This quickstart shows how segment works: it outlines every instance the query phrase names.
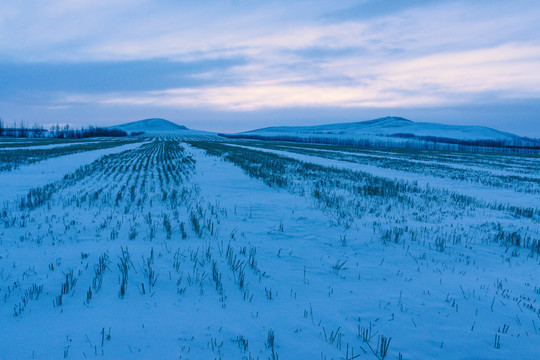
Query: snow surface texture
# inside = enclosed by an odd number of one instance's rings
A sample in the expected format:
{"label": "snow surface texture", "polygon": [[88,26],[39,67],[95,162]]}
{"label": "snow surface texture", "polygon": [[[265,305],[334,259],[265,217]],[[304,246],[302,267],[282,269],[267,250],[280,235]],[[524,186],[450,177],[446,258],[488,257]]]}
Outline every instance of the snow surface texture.
{"label": "snow surface texture", "polygon": [[[388,178],[414,182],[423,186],[430,186],[450,191],[464,195],[475,197],[484,201],[496,203],[500,202],[517,206],[536,207],[540,204],[540,192],[526,196],[518,196],[515,191],[479,185],[473,185],[468,181],[459,181],[432,176],[418,174],[410,172],[390,169],[374,166],[362,164],[358,164],[348,161],[342,161],[295,153],[290,151],[266,149],[250,146],[240,145],[234,144],[233,146],[281,155],[304,162],[331,167],[343,169],[367,172],[373,175]],[[539,180],[539,174],[531,174],[533,179]],[[524,174],[518,174],[510,172],[513,176],[521,176]]]}
{"label": "snow surface texture", "polygon": [[342,138],[347,139],[381,137],[385,138],[397,134],[410,134],[418,136],[428,136],[466,140],[517,140],[519,137],[513,134],[496,130],[488,127],[478,126],[467,126],[451,125],[422,122],[416,122],[398,117],[387,117],[368,121],[314,126],[305,126],[295,127],[291,126],[279,127],[272,127],[255,130],[239,134],[270,136],[297,136],[306,137],[310,136]]}
{"label": "snow surface texture", "polygon": [[[65,175],[71,173],[84,164],[88,164],[105,155],[112,154],[139,147],[141,143],[135,143],[106,149],[83,152],[45,160],[31,165],[21,167],[9,172],[0,172],[0,182],[3,191],[0,194],[0,203],[10,200],[14,200],[19,196],[26,195],[30,189],[40,187],[52,182],[62,179]],[[35,149],[35,147],[29,147],[26,149]],[[55,146],[48,145],[50,149]]]}
{"label": "snow surface texture", "polygon": [[[42,177],[53,185],[34,191],[30,197],[6,204],[0,218],[0,319],[5,335],[0,338],[0,354],[7,359],[103,358],[108,359],[244,359],[437,359],[540,359],[540,286],[538,255],[525,240],[540,239],[538,204],[532,216],[520,216],[512,209],[490,207],[472,198],[456,196],[400,173],[402,183],[361,175],[365,167],[349,162],[351,169],[336,166],[347,162],[309,156],[294,159],[302,154],[247,148],[193,138],[187,144],[175,136],[159,136],[152,141],[102,158],[75,171],[76,166],[90,163],[91,153],[44,161],[16,171],[39,173],[39,166],[62,159],[70,166]],[[519,246],[489,240],[492,233],[501,234],[506,240],[521,236]],[[515,157],[519,164],[504,169],[510,173],[524,168],[534,157]],[[14,171],[2,174],[0,184],[17,182]],[[527,200],[531,193],[513,192],[516,203]],[[497,191],[508,190],[492,186],[493,198],[500,202]],[[452,181],[444,178],[439,185],[450,186]],[[74,171],[59,182],[62,173]],[[387,350],[380,344],[390,338]],[[467,183],[456,181],[456,186],[465,187]],[[477,185],[469,184],[472,196]],[[384,167],[377,175],[386,175]]]}
{"label": "snow surface texture", "polygon": [[66,147],[77,146],[83,144],[95,144],[99,142],[91,141],[87,141],[89,142],[82,142],[62,144],[54,144],[44,145],[30,146],[22,147],[18,146],[14,147],[8,147],[0,148],[0,151],[19,151],[24,149],[25,150],[38,150],[49,149]]}

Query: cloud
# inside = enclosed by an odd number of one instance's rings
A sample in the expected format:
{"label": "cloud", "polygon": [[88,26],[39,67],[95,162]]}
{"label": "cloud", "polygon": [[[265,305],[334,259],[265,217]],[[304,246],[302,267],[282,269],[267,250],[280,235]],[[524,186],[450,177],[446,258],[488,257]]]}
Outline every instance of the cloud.
{"label": "cloud", "polygon": [[123,93],[113,93],[98,95],[79,94],[62,96],[58,101],[65,104],[88,103],[116,106],[143,106],[185,108],[207,108],[230,111],[249,111],[268,108],[313,107],[386,107],[413,106],[429,106],[449,103],[444,97],[428,94],[417,94],[413,96],[405,96],[399,91],[388,88],[377,89],[364,87],[352,87],[301,85],[279,85],[254,84],[241,86],[225,86],[194,88],[188,89],[183,88],[127,94]]}
{"label": "cloud", "polygon": [[155,90],[174,86],[193,87],[201,86],[210,82],[214,84],[226,79],[212,79],[210,75],[218,70],[222,72],[231,67],[240,65],[246,61],[239,58],[218,58],[187,62],[173,61],[162,59],[131,61],[99,62],[75,62],[51,63],[36,62],[28,63],[0,62],[0,73],[3,74],[0,84],[0,96],[9,97],[24,95],[29,92],[37,92],[66,91],[95,93],[99,92]]}
{"label": "cloud", "polygon": [[540,29],[537,18],[540,6],[536,1],[423,1],[401,2],[395,7],[376,0],[332,2],[320,1],[268,1],[209,2],[122,0],[111,3],[105,0],[83,1],[45,1],[2,2],[0,8],[0,71],[6,73],[0,94],[18,93],[19,98],[41,98],[45,107],[68,106],[75,110],[80,105],[94,104],[111,108],[150,106],[175,109],[213,109],[227,111],[253,111],[258,109],[316,107],[354,108],[387,107],[392,108],[454,106],[509,99],[527,99],[540,97],[540,42],[536,39]]}
{"label": "cloud", "polygon": [[[460,105],[475,102],[485,102],[487,93],[492,101],[520,97],[540,97],[540,73],[537,69],[540,63],[540,46],[518,43],[482,49],[441,53],[406,60],[375,63],[366,62],[362,67],[353,59],[341,58],[322,63],[310,64],[298,59],[287,62],[278,60],[279,54],[269,62],[257,62],[232,66],[225,71],[230,79],[238,79],[231,84],[207,84],[197,87],[170,88],[161,90],[123,93],[109,93],[92,96],[81,94],[60,98],[59,103],[97,103],[106,105],[153,106],[180,108],[206,107],[229,111],[252,110],[268,108],[309,107],[379,107],[383,108],[406,107],[426,107]],[[202,77],[220,77],[213,70]],[[272,77],[259,75],[271,73]]]}

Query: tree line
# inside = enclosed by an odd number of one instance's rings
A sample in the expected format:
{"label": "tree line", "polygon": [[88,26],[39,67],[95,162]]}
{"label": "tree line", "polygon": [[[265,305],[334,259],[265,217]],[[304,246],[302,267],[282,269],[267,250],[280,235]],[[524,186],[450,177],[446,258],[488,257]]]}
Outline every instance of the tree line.
{"label": "tree line", "polygon": [[[23,138],[59,138],[76,139],[96,137],[123,137],[128,136],[128,132],[118,129],[94,126],[84,127],[79,129],[73,128],[68,125],[62,126],[58,124],[54,125],[48,130],[42,126],[36,124],[31,127],[21,120],[18,125],[15,121],[12,126],[8,127],[0,117],[0,136]],[[130,136],[135,136],[143,134],[143,132],[132,132]]]}
{"label": "tree line", "polygon": [[122,130],[118,129],[103,127],[90,126],[87,128],[76,129],[72,128],[68,125],[62,127],[58,124],[53,126],[49,132],[51,137],[56,138],[64,138],[77,139],[95,137],[123,137],[128,136],[128,133]]}
{"label": "tree line", "polygon": [[44,137],[45,133],[48,131],[41,126],[36,124],[32,127],[22,121],[18,125],[15,121],[12,126],[8,127],[4,121],[0,117],[0,136],[19,137]]}

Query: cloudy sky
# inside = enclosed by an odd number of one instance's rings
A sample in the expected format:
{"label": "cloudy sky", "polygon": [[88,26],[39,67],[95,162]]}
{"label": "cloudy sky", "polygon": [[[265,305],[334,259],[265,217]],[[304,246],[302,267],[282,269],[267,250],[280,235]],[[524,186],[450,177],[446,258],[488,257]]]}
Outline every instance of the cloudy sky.
{"label": "cloudy sky", "polygon": [[387,115],[403,116],[415,121],[484,125],[529,136],[540,137],[540,1],[440,1],[418,0],[263,1],[95,0],[23,0],[0,2],[0,118],[9,123],[22,120],[34,124],[69,123],[76,126],[116,124],[151,117],[163,117],[196,129],[234,132],[272,125],[297,125],[366,120]]}

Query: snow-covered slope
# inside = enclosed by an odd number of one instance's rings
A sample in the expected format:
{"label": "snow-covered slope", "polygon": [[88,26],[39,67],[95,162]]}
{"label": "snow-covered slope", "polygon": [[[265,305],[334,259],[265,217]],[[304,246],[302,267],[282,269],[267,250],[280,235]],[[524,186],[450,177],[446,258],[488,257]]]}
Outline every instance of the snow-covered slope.
{"label": "snow-covered slope", "polygon": [[177,124],[167,120],[159,118],[151,118],[142,120],[115,126],[112,127],[129,132],[142,131],[146,132],[167,131],[188,130],[188,128],[182,125]]}
{"label": "snow-covered slope", "polygon": [[367,121],[314,126],[286,127],[270,127],[246,132],[241,134],[251,135],[272,136],[316,136],[361,137],[367,136],[372,137],[403,137],[404,134],[422,137],[428,136],[466,140],[516,140],[520,138],[513,134],[496,130],[492,128],[480,126],[466,126],[441,124],[422,122],[415,122],[399,117],[386,117]]}
{"label": "snow-covered slope", "polygon": [[188,137],[215,136],[215,133],[197,130],[188,129],[186,126],[180,125],[165,119],[159,118],[151,118],[137,121],[119,125],[113,126],[111,128],[119,129],[129,133],[136,132],[143,132],[149,134],[155,134],[172,133],[178,136]]}

